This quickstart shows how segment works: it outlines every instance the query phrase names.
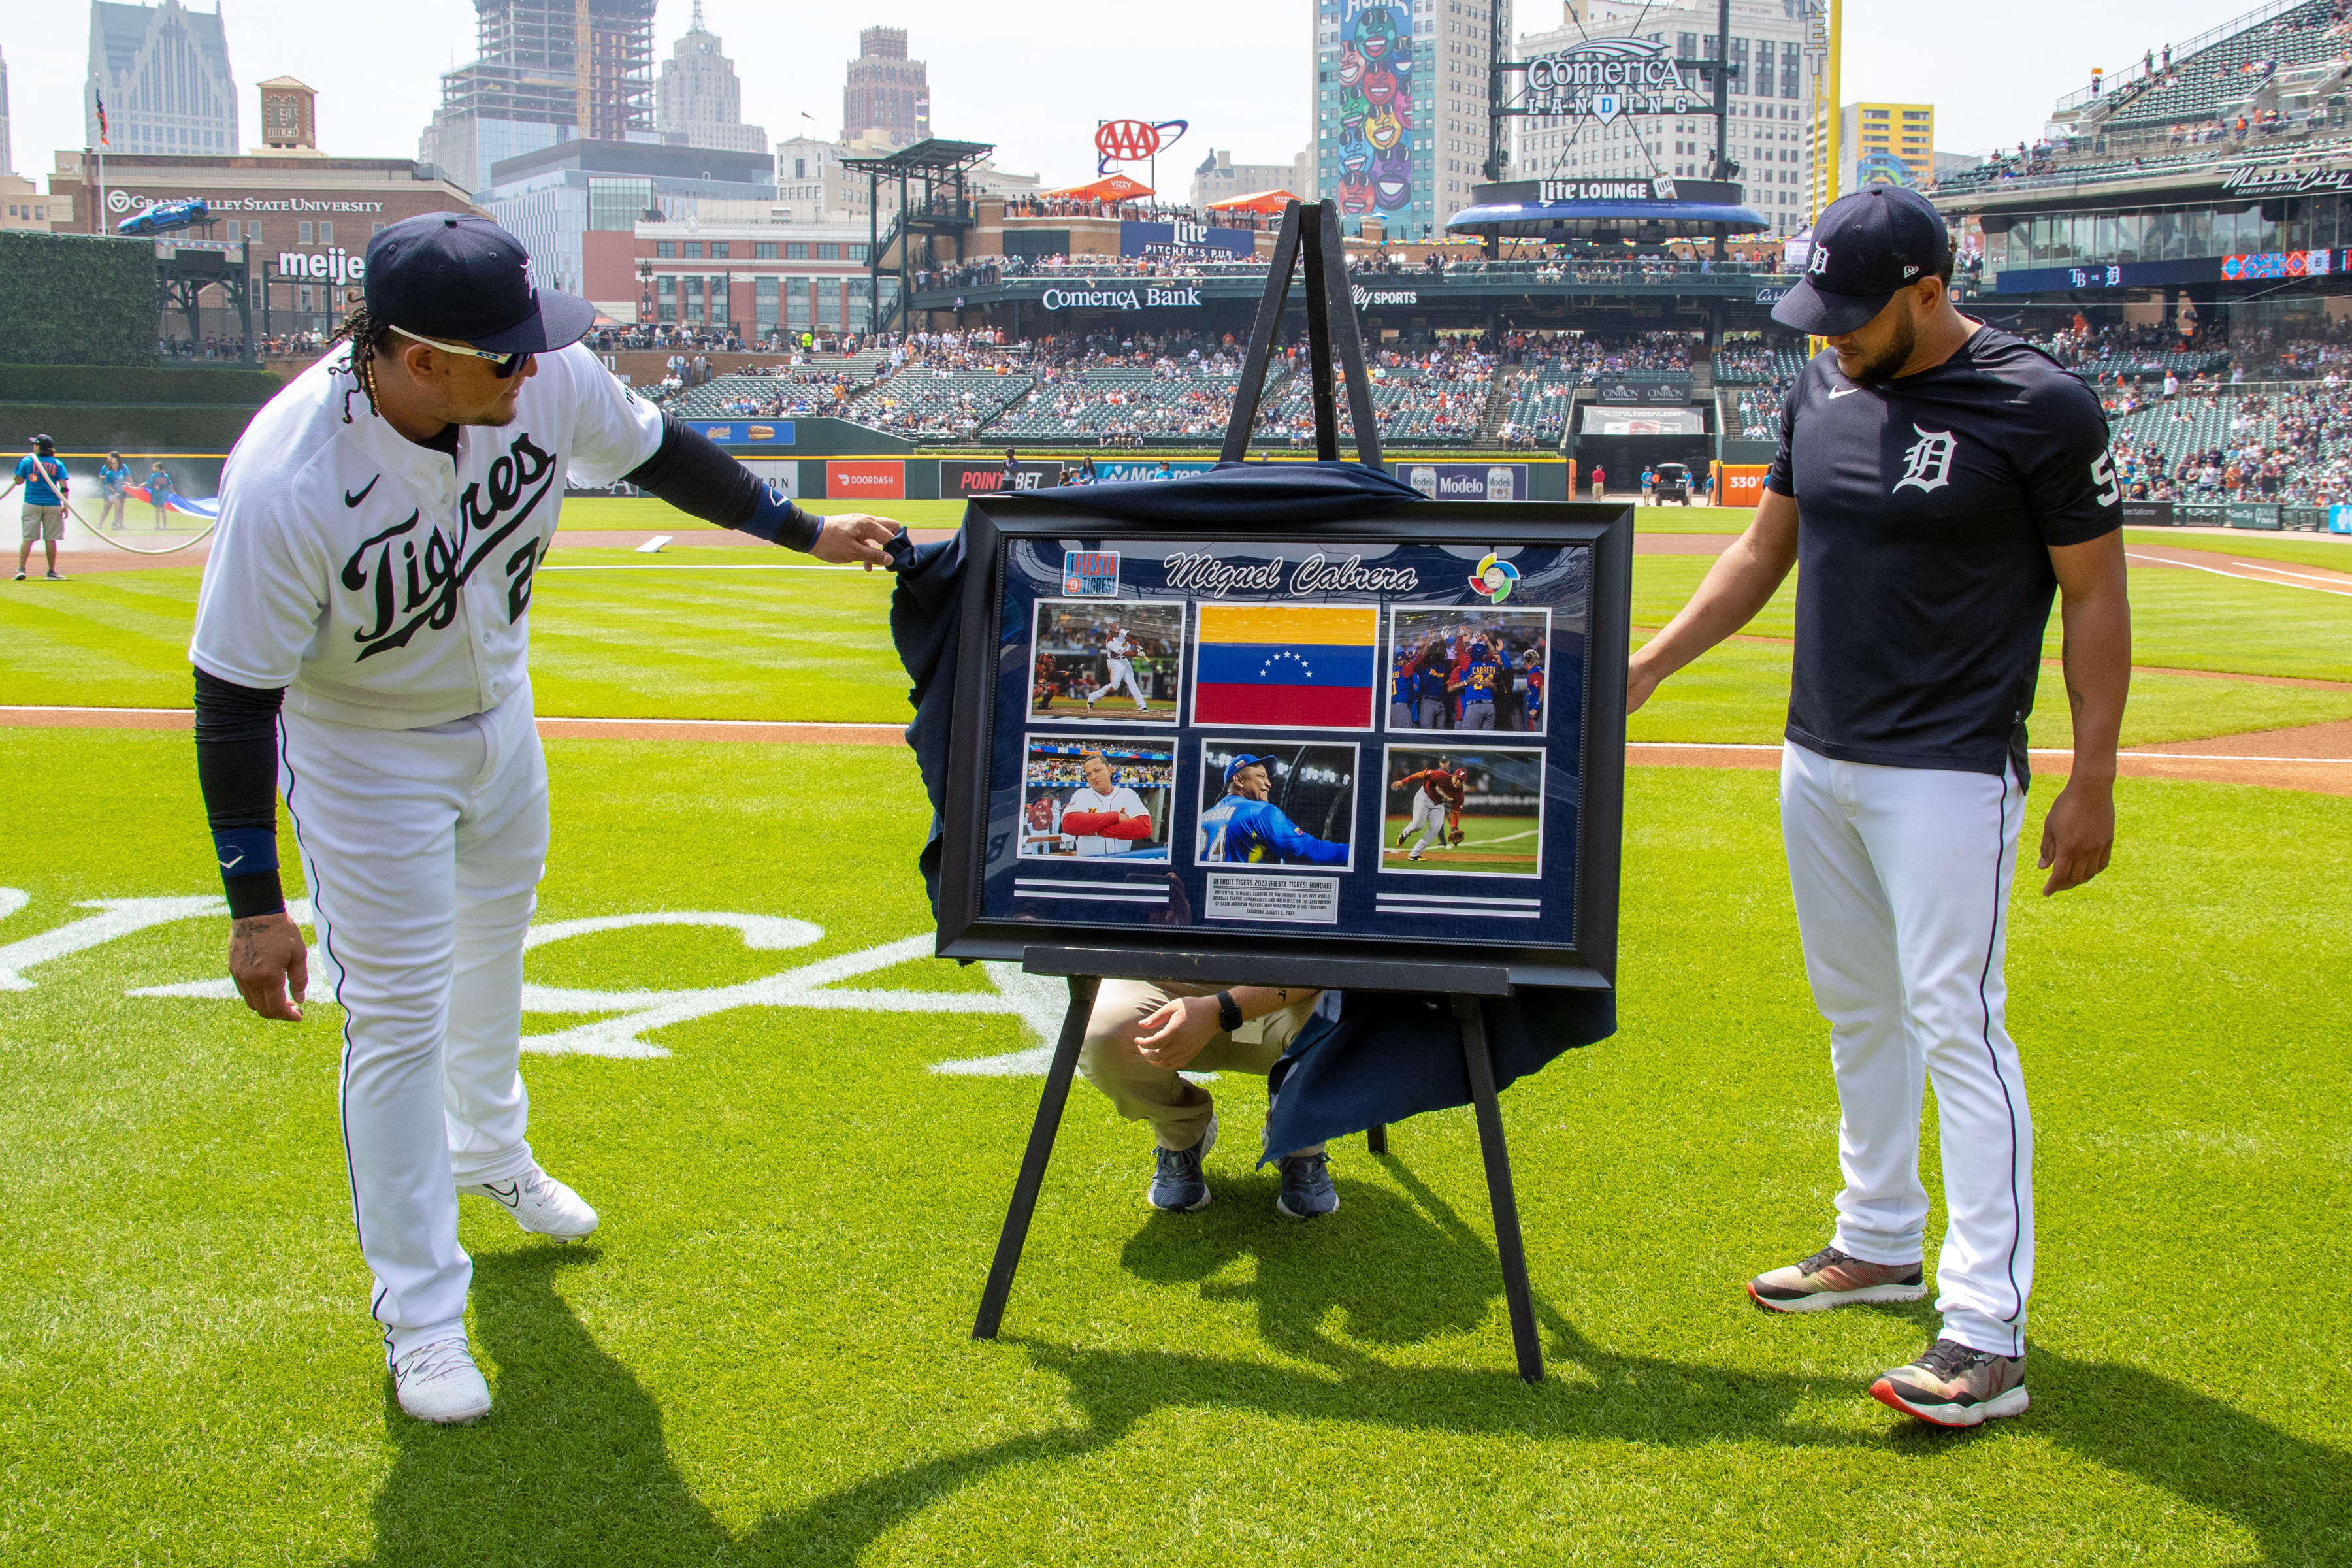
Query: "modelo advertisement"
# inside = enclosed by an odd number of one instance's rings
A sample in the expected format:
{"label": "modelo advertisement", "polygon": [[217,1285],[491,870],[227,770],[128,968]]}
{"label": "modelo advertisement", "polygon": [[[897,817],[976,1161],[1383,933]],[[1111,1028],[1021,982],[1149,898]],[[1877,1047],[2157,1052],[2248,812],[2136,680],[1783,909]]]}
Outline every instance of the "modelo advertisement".
{"label": "modelo advertisement", "polygon": [[1063,465],[1060,461],[1021,461],[1010,480],[1002,462],[941,460],[939,467],[941,499],[1056,488],[1062,483]]}
{"label": "modelo advertisement", "polygon": [[828,500],[898,500],[906,498],[905,465],[901,460],[835,459],[825,463],[825,495]]}
{"label": "modelo advertisement", "polygon": [[1431,500],[1516,501],[1529,499],[1528,466],[1524,464],[1488,464],[1458,462],[1407,463],[1391,465],[1396,478]]}

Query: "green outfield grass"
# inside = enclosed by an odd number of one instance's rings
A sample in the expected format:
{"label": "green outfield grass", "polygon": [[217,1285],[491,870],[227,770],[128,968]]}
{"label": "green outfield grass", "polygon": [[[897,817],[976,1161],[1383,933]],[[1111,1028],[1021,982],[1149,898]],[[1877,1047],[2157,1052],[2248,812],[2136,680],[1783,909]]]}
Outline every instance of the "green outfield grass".
{"label": "green outfield grass", "polygon": [[1443,830],[1424,851],[1419,863],[1409,860],[1409,853],[1417,837],[1401,849],[1398,839],[1411,825],[1410,814],[1391,816],[1386,821],[1381,860],[1382,869],[1426,875],[1442,872],[1535,877],[1540,861],[1535,843],[1539,821],[1535,816],[1504,816],[1466,809],[1459,818],[1465,839],[1459,847],[1451,845]]}
{"label": "green outfield grass", "polygon": [[2150,544],[2210,552],[2226,557],[2297,563],[2352,574],[2352,536],[2309,536],[2289,539],[2262,532],[2241,535],[2185,534],[2174,530],[2133,528],[2126,530],[2126,545]]}
{"label": "green outfield grass", "polygon": [[[533,603],[532,678],[539,711],[551,715],[903,722],[906,683],[883,625],[888,579],[854,570],[814,569],[783,553],[678,546],[654,559],[621,550],[563,550],[540,573]],[[86,576],[64,584],[8,584],[0,597],[0,696],[9,703],[186,708],[191,697],[184,653],[198,574],[194,567]],[[2147,666],[2352,680],[2352,600],[2168,568],[2134,569],[2135,658]],[[1631,723],[1630,737],[1643,741],[1774,741],[1786,708],[1788,652],[1763,644],[1728,644],[1682,673]],[[2130,744],[2189,739],[2352,717],[2352,693],[2141,674],[2125,730]],[[1703,557],[1636,557],[1633,622],[1639,641],[1679,609],[1710,564]],[[2043,679],[2033,726],[2037,744],[2068,744],[2062,687],[2053,670]],[[1784,587],[1750,626],[1751,634],[1785,637],[1793,634],[1793,585]],[[2045,650],[2059,651],[2055,615]]]}
{"label": "green outfield grass", "polygon": [[[559,530],[642,530],[677,533],[716,530],[718,526],[690,516],[653,497],[581,496],[565,500],[560,516]],[[821,516],[856,511],[887,517],[916,529],[960,527],[966,503],[962,499],[894,500],[811,500],[801,503],[805,510]]]}
{"label": "green outfield grass", "polygon": [[[2032,1413],[1969,1436],[1924,1431],[1863,1397],[1866,1379],[1918,1351],[1934,1320],[1924,1307],[1768,1319],[1739,1296],[1740,1279],[1821,1245],[1836,1168],[1824,1031],[1804,994],[1768,774],[1634,769],[1630,774],[1621,1031],[1504,1094],[1549,1377],[1531,1389],[1514,1379],[1472,1121],[1457,1110],[1400,1123],[1385,1160],[1338,1144],[1339,1215],[1302,1228],[1272,1215],[1273,1177],[1251,1170],[1263,1089],[1228,1074],[1212,1207],[1182,1217],[1146,1210],[1147,1138],[1077,1085],[1001,1343],[973,1343],[969,1322],[1040,1079],[936,1075],[932,1065],[1034,1048],[1034,1027],[1009,1016],[745,1006],[656,1031],[666,1059],[528,1057],[535,1150],[604,1214],[593,1244],[557,1249],[467,1199],[463,1237],[478,1261],[470,1328],[500,1403],[479,1427],[425,1430],[394,1412],[352,1236],[334,1106],[338,1010],[266,1026],[228,1002],[125,995],[218,973],[219,921],[170,923],[26,970],[33,989],[1,993],[0,1559],[14,1563],[1013,1564],[1218,1563],[2000,1564],[2342,1563],[2352,1530],[2352,1397],[2342,1376],[2352,1153],[2337,1109],[2352,1051],[2352,884],[2313,873],[2313,849],[2341,839],[2340,799],[2125,780],[2116,865],[2091,889],[2046,902],[2020,877],[2008,975],[2035,1110],[2041,1259],[2031,1341]],[[897,750],[565,742],[550,746],[555,826],[541,920],[674,909],[793,915],[825,929],[797,952],[751,952],[727,930],[647,927],[550,943],[527,961],[535,984],[678,990],[728,984],[922,933],[929,922],[912,863],[929,813]],[[0,846],[0,884],[29,892],[0,945],[86,917],[73,900],[205,894],[215,887],[181,735],[0,730],[0,763],[40,822]],[[952,1001],[991,989],[981,970],[914,958],[843,983]],[[534,1035],[582,1020],[530,1014]]]}
{"label": "green outfield grass", "polygon": [[[1788,645],[1738,641],[1719,646],[1666,681],[1628,722],[1628,740],[1642,742],[1780,743],[1786,718],[1792,651]],[[2137,746],[2352,719],[2352,684],[2336,690],[2257,684],[2142,670],[2134,677],[2121,739],[2126,746]],[[2035,747],[2071,748],[2073,738],[2063,673],[2045,665],[2029,721],[2030,740]]]}

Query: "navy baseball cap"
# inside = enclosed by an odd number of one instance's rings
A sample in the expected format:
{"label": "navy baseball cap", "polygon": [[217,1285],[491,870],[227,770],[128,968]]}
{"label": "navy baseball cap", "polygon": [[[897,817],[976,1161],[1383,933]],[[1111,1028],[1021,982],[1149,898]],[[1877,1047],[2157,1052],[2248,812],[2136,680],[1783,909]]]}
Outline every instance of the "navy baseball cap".
{"label": "navy baseball cap", "polygon": [[1272,754],[1257,755],[1244,754],[1235,757],[1227,763],[1223,773],[1223,783],[1229,788],[1238,773],[1244,768],[1255,764],[1265,764],[1276,760]]}
{"label": "navy baseball cap", "polygon": [[1772,310],[1772,319],[1783,325],[1824,337],[1852,332],[1874,319],[1898,289],[1941,270],[1948,254],[1948,237],[1944,221],[1926,197],[1906,187],[1877,184],[1832,202],[1815,224],[1807,274]]}
{"label": "navy baseball cap", "polygon": [[490,352],[535,353],[562,348],[583,338],[593,323],[595,307],[583,298],[534,286],[528,251],[520,240],[488,217],[441,211],[402,219],[375,233],[367,247],[362,284],[366,310],[375,321],[428,338],[451,340]]}

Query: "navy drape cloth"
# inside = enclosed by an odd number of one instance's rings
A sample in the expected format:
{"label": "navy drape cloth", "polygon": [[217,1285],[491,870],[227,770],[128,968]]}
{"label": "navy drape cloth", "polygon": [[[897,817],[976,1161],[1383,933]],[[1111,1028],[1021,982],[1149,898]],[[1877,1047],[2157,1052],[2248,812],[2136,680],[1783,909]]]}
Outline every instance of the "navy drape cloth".
{"label": "navy drape cloth", "polygon": [[[1444,996],[1365,992],[1344,996],[1338,1016],[1312,1019],[1271,1072],[1265,1158],[1422,1112],[1467,1104],[1471,1098],[1456,1021]],[[1213,524],[1220,515],[1307,525],[1379,515],[1421,501],[1421,494],[1385,473],[1351,463],[1231,464],[1182,479],[1097,485],[1024,493],[1077,510],[1131,521]],[[890,623],[894,645],[913,683],[909,697],[917,716],[906,731],[933,809],[932,828],[918,861],[936,912],[965,552],[961,531],[951,540],[916,547],[903,556],[892,598]],[[1486,1000],[1485,1016],[1498,1087],[1537,1070],[1561,1052],[1602,1039],[1614,1032],[1614,993],[1523,987],[1513,997]]]}

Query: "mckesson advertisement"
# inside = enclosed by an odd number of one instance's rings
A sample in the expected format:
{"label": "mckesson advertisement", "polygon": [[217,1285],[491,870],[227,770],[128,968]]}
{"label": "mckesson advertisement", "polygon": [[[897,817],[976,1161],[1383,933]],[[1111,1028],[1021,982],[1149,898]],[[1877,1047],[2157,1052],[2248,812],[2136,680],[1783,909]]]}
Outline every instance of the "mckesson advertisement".
{"label": "mckesson advertisement", "polygon": [[1528,499],[1528,469],[1526,464],[1407,463],[1393,466],[1397,478],[1432,500],[1513,501]]}

